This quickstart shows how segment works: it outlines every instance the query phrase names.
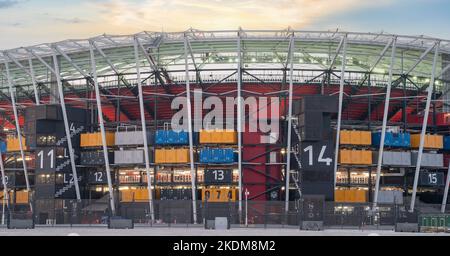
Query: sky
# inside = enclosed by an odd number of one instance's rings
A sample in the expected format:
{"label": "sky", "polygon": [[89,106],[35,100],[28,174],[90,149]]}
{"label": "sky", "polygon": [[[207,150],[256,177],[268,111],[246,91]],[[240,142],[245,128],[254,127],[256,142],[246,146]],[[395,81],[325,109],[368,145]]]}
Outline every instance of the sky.
{"label": "sky", "polygon": [[0,49],[7,49],[43,43],[47,43],[70,39],[81,39],[103,34],[131,34],[143,31],[154,31],[177,32],[192,28],[206,30],[252,29],[283,29],[287,28],[309,30],[336,30],[366,32],[382,32],[409,35],[426,35],[450,40],[450,0],[131,0],[127,1],[119,0],[0,0]]}

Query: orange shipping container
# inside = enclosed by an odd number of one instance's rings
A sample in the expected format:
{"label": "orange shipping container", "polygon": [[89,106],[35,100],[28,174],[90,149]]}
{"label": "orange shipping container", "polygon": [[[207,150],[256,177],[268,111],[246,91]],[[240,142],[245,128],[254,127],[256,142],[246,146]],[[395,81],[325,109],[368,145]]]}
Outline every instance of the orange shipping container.
{"label": "orange shipping container", "polygon": [[351,144],[351,131],[343,130],[340,133],[340,144],[345,145]]}
{"label": "orange shipping container", "polygon": [[165,163],[165,150],[163,149],[156,149],[155,152],[155,163]]}
{"label": "orange shipping container", "polygon": [[340,163],[343,164],[352,164],[351,151],[349,150],[340,150],[339,156],[340,160]]}
{"label": "orange shipping container", "polygon": [[[15,137],[8,137],[6,142],[7,144],[7,151],[10,152],[20,151],[20,146],[19,139]],[[26,145],[25,139],[26,138],[22,137],[22,144],[23,150],[28,150],[27,146]]]}
{"label": "orange shipping container", "polygon": [[362,203],[367,202],[367,192],[364,190],[356,190],[354,191],[355,195],[354,200],[353,202]]}
{"label": "orange shipping container", "polygon": [[373,163],[372,156],[373,156],[372,151],[364,150],[363,150],[359,153],[361,153],[360,157],[361,162],[358,164],[364,164],[371,165]]}
{"label": "orange shipping container", "polygon": [[177,149],[176,152],[176,163],[186,163],[190,162],[190,158],[189,149]]}
{"label": "orange shipping container", "polygon": [[345,190],[335,190],[335,202],[357,203],[362,203],[367,202],[367,191],[363,190],[349,189]]}
{"label": "orange shipping container", "polygon": [[236,144],[237,142],[237,132],[233,130],[201,130],[200,133],[200,143],[203,144]]}
{"label": "orange shipping container", "polygon": [[368,165],[372,164],[372,151],[366,150],[340,150],[340,163],[343,164],[353,164],[364,165]]}
{"label": "orange shipping container", "polygon": [[340,134],[340,144],[343,145],[371,145],[371,132],[369,131],[352,131],[342,130]]}
{"label": "orange shipping container", "polygon": [[[424,142],[424,148],[437,149],[442,149],[443,147],[443,136],[439,135],[431,135],[427,134],[429,135],[425,135]],[[412,134],[411,137],[411,147],[414,148],[419,148],[420,144],[420,134]]]}
{"label": "orange shipping container", "polygon": [[191,160],[190,159],[189,149],[156,149],[155,152],[155,163],[161,164],[168,163],[187,163]]}
{"label": "orange shipping container", "polygon": [[121,202],[133,202],[134,198],[134,191],[136,190],[121,190],[120,192],[121,198]]}
{"label": "orange shipping container", "polygon": [[345,190],[335,190],[335,202],[345,202]]}
{"label": "orange shipping container", "polygon": [[233,130],[226,130],[222,132],[222,143],[231,144],[236,144],[237,142],[237,132]]}
{"label": "orange shipping container", "polygon": [[29,193],[26,191],[16,191],[16,203],[19,204],[25,204],[29,203],[29,196],[28,198]]}
{"label": "orange shipping container", "polygon": [[[99,147],[103,145],[102,143],[102,139],[101,132],[96,132],[98,133],[89,133],[81,134],[81,139],[80,143],[81,147]],[[109,146],[113,146],[115,142],[115,133],[113,132],[105,132],[106,141],[106,145]]]}

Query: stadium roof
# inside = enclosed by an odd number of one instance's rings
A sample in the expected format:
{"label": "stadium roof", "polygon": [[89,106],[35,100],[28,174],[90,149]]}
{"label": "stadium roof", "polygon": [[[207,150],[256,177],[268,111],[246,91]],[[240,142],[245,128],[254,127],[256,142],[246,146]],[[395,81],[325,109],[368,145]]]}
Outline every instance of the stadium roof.
{"label": "stadium roof", "polygon": [[392,41],[396,37],[396,57],[393,72],[395,77],[405,74],[411,77],[429,77],[431,73],[435,46],[439,43],[439,54],[436,69],[437,79],[449,68],[443,55],[450,54],[450,40],[421,36],[410,36],[381,33],[365,33],[333,31],[263,30],[243,30],[205,31],[191,29],[184,32],[173,33],[159,32],[143,32],[131,35],[103,35],[87,39],[76,39],[5,50],[0,55],[0,88],[6,88],[7,84],[5,67],[7,62],[14,86],[30,86],[33,76],[37,82],[47,83],[51,80],[52,57],[56,55],[60,63],[61,78],[65,80],[84,79],[92,74],[90,50],[94,51],[98,76],[134,74],[136,69],[134,46],[135,37],[139,42],[141,70],[150,72],[160,68],[176,74],[184,75],[185,59],[185,37],[189,50],[189,67],[198,71],[211,73],[236,68],[238,52],[237,42],[240,41],[244,67],[248,69],[268,69],[281,70],[287,68],[290,37],[294,35],[295,45],[293,61],[295,70],[330,70],[339,72],[343,50],[343,37],[347,37],[346,72],[369,72],[382,77],[386,76],[389,70]]}

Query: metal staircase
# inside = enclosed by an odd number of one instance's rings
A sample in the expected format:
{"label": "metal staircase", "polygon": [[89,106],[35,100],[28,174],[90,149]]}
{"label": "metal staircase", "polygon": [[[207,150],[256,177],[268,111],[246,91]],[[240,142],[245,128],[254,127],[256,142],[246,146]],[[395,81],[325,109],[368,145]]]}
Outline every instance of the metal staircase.
{"label": "metal staircase", "polygon": [[[58,198],[64,194],[65,192],[74,187],[75,183],[76,182],[70,182],[69,184],[65,186],[61,189],[56,192],[55,194],[55,198]],[[81,181],[82,177],[79,177],[78,179],[79,183]]]}
{"label": "metal staircase", "polygon": [[[80,126],[80,127],[70,133],[70,137],[72,138],[76,135],[80,133],[85,130],[83,129],[85,128],[84,126]],[[65,135],[64,137],[57,141],[56,144],[58,146],[60,146],[67,141],[67,137]]]}
{"label": "metal staircase", "polygon": [[[302,195],[300,181],[300,176],[299,178],[301,166],[300,153],[301,138],[298,127],[298,120],[294,118],[292,120],[292,129],[296,135],[297,137],[297,143],[293,145],[291,145],[291,154],[293,154],[295,158],[299,168],[296,170],[289,170],[289,175],[291,175],[291,183],[295,183],[293,188],[297,190],[299,194],[299,198],[295,201],[295,209],[298,211],[300,208],[300,203]],[[291,189],[291,184],[288,188]]]}

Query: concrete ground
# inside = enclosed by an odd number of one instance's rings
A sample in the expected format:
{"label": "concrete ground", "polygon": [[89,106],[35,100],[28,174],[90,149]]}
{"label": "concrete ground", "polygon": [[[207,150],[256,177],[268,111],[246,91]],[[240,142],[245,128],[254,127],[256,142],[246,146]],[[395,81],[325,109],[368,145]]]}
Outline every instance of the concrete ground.
{"label": "concrete ground", "polygon": [[35,229],[29,230],[9,230],[5,228],[0,228],[0,236],[450,236],[450,233],[397,233],[391,230],[355,230],[329,229],[322,231],[308,231],[286,228],[287,229],[276,228],[274,229],[270,228],[266,229],[260,228],[233,228],[229,230],[208,230],[198,227],[193,228],[179,227],[139,227],[129,230],[110,230],[105,227],[36,227]]}

